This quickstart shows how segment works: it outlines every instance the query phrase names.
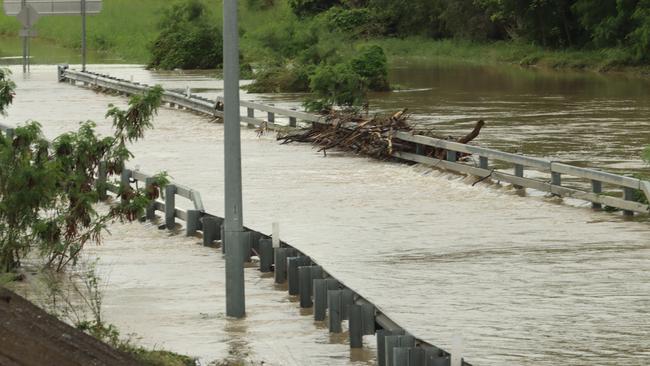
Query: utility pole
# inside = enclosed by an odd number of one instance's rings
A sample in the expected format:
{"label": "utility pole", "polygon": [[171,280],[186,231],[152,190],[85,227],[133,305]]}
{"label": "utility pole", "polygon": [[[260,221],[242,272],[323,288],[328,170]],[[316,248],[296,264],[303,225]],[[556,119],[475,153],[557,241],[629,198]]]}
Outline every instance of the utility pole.
{"label": "utility pole", "polygon": [[86,32],[86,0],[81,0],[81,4],[82,28],[82,72],[86,72],[86,56],[87,48],[86,41],[87,37]]}
{"label": "utility pole", "polygon": [[[28,51],[27,52],[28,47],[27,43],[28,41],[28,35],[24,35],[23,38],[23,73],[27,73],[27,69]],[[25,9],[26,5],[26,0],[22,0],[21,3],[21,10]],[[22,28],[25,29],[25,27]]]}
{"label": "utility pole", "polygon": [[238,15],[237,0],[223,0],[224,93],[224,137],[225,181],[225,206],[224,235],[226,254],[226,315],[231,317],[240,318],[245,317],[244,265],[244,241],[248,238],[245,234],[243,228],[242,188],[241,167],[240,114],[239,80],[240,76],[239,59],[239,50]]}

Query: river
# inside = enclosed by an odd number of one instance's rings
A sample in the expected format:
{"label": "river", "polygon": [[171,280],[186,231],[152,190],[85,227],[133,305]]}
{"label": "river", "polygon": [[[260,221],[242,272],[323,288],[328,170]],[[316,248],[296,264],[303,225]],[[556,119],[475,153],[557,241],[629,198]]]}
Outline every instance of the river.
{"label": "river", "polygon": [[[242,138],[245,224],[268,233],[274,220],[280,222],[283,239],[315,258],[337,277],[365,296],[415,335],[447,349],[455,336],[463,336],[466,360],[476,365],[647,365],[650,361],[650,228],[645,217],[625,222],[619,215],[592,211],[584,205],[567,205],[547,196],[520,197],[510,188],[487,184],[471,187],[463,178],[423,167],[384,162],[334,152],[325,157],[306,145],[279,146],[272,136],[257,137],[255,131],[243,129]],[[532,70],[439,63],[401,65],[390,76],[402,91],[372,96],[376,109],[390,111],[408,107],[416,120],[435,126],[443,134],[457,134],[470,128],[472,121],[484,117],[489,123],[477,142],[483,145],[628,173],[648,172],[638,157],[642,145],[649,144],[647,80],[584,74],[561,74]],[[203,117],[163,107],[156,120],[156,128],[134,147],[135,165],[148,172],[167,170],[174,180],[199,190],[209,212],[223,214],[223,127]],[[40,121],[49,137],[74,128],[80,120],[96,120],[100,131],[108,132],[111,123],[103,118],[108,103],[125,104],[124,99],[56,83],[54,67],[37,66],[25,80],[15,67],[18,95],[5,123],[16,124],[31,118]],[[201,73],[151,73],[133,65],[91,66],[92,70],[183,90],[188,84],[195,93],[219,94],[220,83]],[[284,106],[299,105],[295,95],[267,96],[246,94],[245,99],[271,101]],[[133,265],[119,267],[131,281],[118,286],[134,286],[140,276],[149,276]],[[107,316],[119,319],[129,305],[114,301]],[[131,327],[144,329],[166,318],[150,318]],[[131,302],[145,304],[156,299],[132,297]],[[192,345],[167,339],[178,348],[190,349]],[[150,251],[147,256],[169,256],[168,251]],[[194,270],[185,275],[198,279],[206,274]]]}

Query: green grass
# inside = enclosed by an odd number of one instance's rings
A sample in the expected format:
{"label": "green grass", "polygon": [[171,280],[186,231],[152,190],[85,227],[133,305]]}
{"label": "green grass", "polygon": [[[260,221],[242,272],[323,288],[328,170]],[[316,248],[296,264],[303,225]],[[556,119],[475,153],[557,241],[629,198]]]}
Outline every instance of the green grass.
{"label": "green grass", "polygon": [[[169,5],[170,1],[164,0],[105,0],[102,13],[88,17],[88,45],[89,49],[106,53],[128,63],[146,63],[149,59],[149,45],[157,34],[157,23],[163,9]],[[78,49],[81,44],[80,32],[81,28],[81,18],[77,16],[48,16],[40,19],[36,25],[39,39],[50,41],[65,48]],[[7,36],[16,36],[20,26],[14,17],[7,17],[3,12],[0,16],[0,34]],[[216,3],[212,6],[217,8]]]}
{"label": "green grass", "polygon": [[524,66],[535,66],[556,69],[564,69],[602,71],[628,70],[641,71],[646,70],[647,66],[638,66],[633,64],[631,55],[622,49],[582,50],[549,50],[535,45],[504,41],[489,43],[479,43],[468,41],[451,39],[437,40],[415,37],[402,39],[390,38],[364,41],[360,44],[375,44],[383,47],[392,61],[399,59],[446,59],[483,64],[498,63],[509,63]]}

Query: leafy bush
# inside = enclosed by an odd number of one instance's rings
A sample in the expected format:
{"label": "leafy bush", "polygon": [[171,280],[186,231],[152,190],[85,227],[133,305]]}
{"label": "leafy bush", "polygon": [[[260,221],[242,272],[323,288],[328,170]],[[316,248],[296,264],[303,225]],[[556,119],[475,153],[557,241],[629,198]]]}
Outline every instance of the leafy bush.
{"label": "leafy bush", "polygon": [[354,8],[350,9],[336,6],[323,13],[323,17],[329,29],[347,33],[356,38],[363,36],[373,36],[385,33],[385,29],[379,19],[377,19],[376,14],[367,8]]}
{"label": "leafy bush", "polygon": [[248,91],[254,93],[271,93],[294,92],[309,92],[310,74],[313,73],[313,67],[301,65],[292,65],[288,66],[275,66],[267,67],[259,71],[255,75],[255,82],[247,87]]}
{"label": "leafy bush", "polygon": [[153,198],[151,192],[127,189],[120,193],[122,199],[105,214],[99,213],[93,208],[101,199],[100,188],[94,174],[105,161],[109,175],[119,175],[128,159],[132,156],[126,145],[143,137],[144,131],[152,127],[151,121],[161,103],[162,87],[156,87],[143,95],[134,97],[130,100],[128,110],[112,107],[106,115],[113,118],[114,136],[99,138],[93,122],[82,123],[78,131],[64,134],[55,139],[51,146],[43,136],[38,122],[29,122],[15,129],[14,134],[0,133],[0,271],[10,271],[20,266],[22,258],[35,248],[51,267],[61,271],[68,263],[75,263],[85,244],[89,242],[100,242],[102,233],[108,222],[115,219],[132,221],[138,218]]}
{"label": "leafy bush", "polygon": [[351,60],[351,65],[354,71],[362,77],[370,90],[377,91],[387,91],[391,89],[388,80],[388,75],[387,58],[382,48],[376,45],[373,45],[361,50],[359,55]]}
{"label": "leafy bush", "polygon": [[323,65],[318,67],[310,79],[310,88],[314,95],[311,99],[307,100],[305,104],[308,110],[316,111],[329,108],[334,105],[346,107],[351,107],[360,105],[365,101],[367,92],[367,86],[365,81],[361,75],[359,75],[349,63],[341,63],[333,66]]}
{"label": "leafy bush", "polygon": [[160,34],[150,47],[152,58],[148,66],[152,68],[172,69],[176,68],[187,69],[207,69],[220,67],[223,63],[223,39],[220,27],[209,19],[206,6],[198,0],[187,0],[186,2],[177,4],[166,10],[159,24]]}
{"label": "leafy bush", "polygon": [[6,112],[6,108],[11,104],[13,100],[15,87],[15,83],[9,78],[10,72],[8,69],[4,69],[0,68],[0,115],[4,115]]}

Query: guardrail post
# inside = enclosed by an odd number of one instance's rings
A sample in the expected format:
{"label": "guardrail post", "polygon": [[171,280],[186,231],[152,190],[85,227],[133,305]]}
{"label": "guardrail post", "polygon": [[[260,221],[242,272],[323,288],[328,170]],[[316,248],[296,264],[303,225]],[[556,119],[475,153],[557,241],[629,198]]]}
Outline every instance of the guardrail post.
{"label": "guardrail post", "polygon": [[197,230],[202,228],[201,227],[200,222],[201,212],[197,210],[188,210],[187,213],[186,232],[186,236],[192,236],[196,234]]}
{"label": "guardrail post", "polygon": [[[519,164],[515,164],[514,167],[514,175],[518,177],[524,177],[524,166]],[[517,189],[521,189],[525,187],[519,185],[515,185],[513,186]]]}
{"label": "guardrail post", "polygon": [[96,184],[97,189],[100,201],[105,201],[107,198],[107,164],[105,161],[101,161],[98,166],[98,174]]}
{"label": "guardrail post", "polygon": [[300,308],[310,308],[313,304],[311,299],[312,287],[311,266],[302,266],[298,267],[299,275],[299,290]]}
{"label": "guardrail post", "polygon": [[447,149],[446,160],[452,162],[456,162],[457,160],[457,152],[448,150]]}
{"label": "guardrail post", "polygon": [[385,366],[386,364],[385,351],[385,338],[388,333],[386,330],[382,329],[378,330],[377,330],[376,334],[377,348],[377,366]]}
{"label": "guardrail post", "polygon": [[[247,117],[251,118],[255,118],[255,109],[253,108],[248,107],[247,110]],[[253,125],[255,124],[249,123],[248,122],[247,127],[251,128],[255,128],[257,126]]]}
{"label": "guardrail post", "polygon": [[361,305],[352,304],[348,306],[349,318],[349,342],[351,348],[362,348],[363,344],[363,310]]}
{"label": "guardrail post", "polygon": [[321,321],[325,320],[326,315],[327,303],[327,284],[325,279],[320,279],[316,278],[318,279],[313,279],[313,284],[312,282],[313,290],[314,314],[314,321]]}
{"label": "guardrail post", "polygon": [[411,366],[426,366],[425,353],[424,349],[420,347],[415,347],[413,348],[409,348],[408,361],[408,365]]}
{"label": "guardrail post", "polygon": [[[147,220],[154,220],[155,218],[155,207],[153,202],[151,202],[146,208],[146,215],[145,215]],[[150,177],[145,179],[145,187],[147,191],[149,191],[153,189],[154,178]]]}
{"label": "guardrail post", "polygon": [[[592,180],[591,183],[592,188],[592,192],[596,194],[601,194],[602,192],[602,182],[594,180]],[[595,209],[602,209],[602,204],[598,203],[592,203],[592,208]]]}
{"label": "guardrail post", "polygon": [[552,185],[562,186],[561,185],[561,173],[551,172],[552,182],[551,181]]}
{"label": "guardrail post", "polygon": [[[624,188],[623,198],[627,201],[635,201],[635,190],[631,188],[625,187]],[[634,215],[634,211],[624,210],[623,213],[624,216],[632,216]]]}
{"label": "guardrail post", "polygon": [[[130,189],[130,185],[131,171],[128,169],[123,169],[121,173],[120,183],[120,187],[122,191],[127,190],[125,189]],[[125,198],[121,198],[123,204],[126,200]]]}
{"label": "guardrail post", "polygon": [[260,259],[260,272],[265,273],[270,272],[273,260],[274,252],[271,239],[259,239],[259,249],[258,251]]}
{"label": "guardrail post", "polygon": [[61,65],[57,65],[57,77],[59,82],[61,82],[65,81],[65,72],[69,67],[68,65],[64,65],[60,64]]}
{"label": "guardrail post", "polygon": [[274,257],[275,264],[274,279],[276,284],[280,284],[284,283],[287,279],[287,260],[289,248],[274,248]]}
{"label": "guardrail post", "polygon": [[415,153],[418,155],[424,155],[424,145],[415,143],[416,151]]}
{"label": "guardrail post", "polygon": [[12,140],[14,140],[13,139],[15,135],[15,130],[13,128],[9,128],[5,130],[5,134],[7,139]]}
{"label": "guardrail post", "polygon": [[177,189],[175,185],[170,184],[165,187],[165,223],[167,230],[173,230],[175,226],[175,197]]}
{"label": "guardrail post", "polygon": [[395,348],[399,346],[399,335],[388,335],[384,337],[385,351],[385,366],[400,366],[402,365],[394,365],[394,352]]}
{"label": "guardrail post", "polygon": [[409,348],[407,347],[395,347],[393,351],[393,365],[400,366],[405,366],[409,365]]}
{"label": "guardrail post", "polygon": [[481,169],[485,169],[488,170],[489,168],[489,160],[487,157],[481,156],[479,158],[479,166]]}
{"label": "guardrail post", "polygon": [[426,366],[449,366],[451,365],[451,361],[449,356],[432,355],[428,355],[426,361]]}
{"label": "guardrail post", "polygon": [[212,246],[213,242],[217,239],[217,232],[220,228],[219,229],[219,224],[217,218],[210,216],[204,216],[202,220],[203,240],[203,246]]}
{"label": "guardrail post", "polygon": [[287,257],[287,262],[288,291],[290,295],[299,295],[300,290],[299,285],[299,276],[298,267],[303,266],[308,266],[310,261],[309,257],[303,256],[295,256],[293,257]]}
{"label": "guardrail post", "polygon": [[350,319],[349,318],[349,306],[354,304],[354,294],[352,290],[348,289],[343,289],[341,293],[341,319],[346,320]]}
{"label": "guardrail post", "polygon": [[[289,120],[289,126],[292,127],[297,127],[297,118],[295,117],[291,117],[290,115]],[[293,111],[296,111],[296,108],[289,108]]]}
{"label": "guardrail post", "polygon": [[342,333],[341,318],[341,290],[329,290],[327,293],[328,299],[329,319],[329,333]]}
{"label": "guardrail post", "polygon": [[[275,113],[273,112],[269,112],[267,113],[268,121],[269,123],[274,124],[275,122]],[[274,104],[269,104],[270,106],[274,106]]]}
{"label": "guardrail post", "polygon": [[372,304],[362,304],[362,317],[363,335],[372,335],[376,333],[375,306]]}

